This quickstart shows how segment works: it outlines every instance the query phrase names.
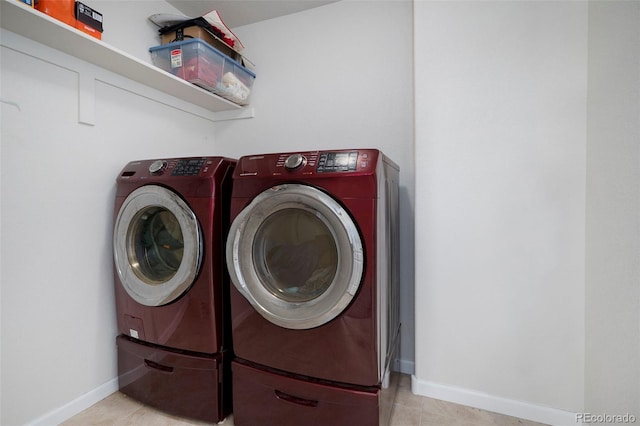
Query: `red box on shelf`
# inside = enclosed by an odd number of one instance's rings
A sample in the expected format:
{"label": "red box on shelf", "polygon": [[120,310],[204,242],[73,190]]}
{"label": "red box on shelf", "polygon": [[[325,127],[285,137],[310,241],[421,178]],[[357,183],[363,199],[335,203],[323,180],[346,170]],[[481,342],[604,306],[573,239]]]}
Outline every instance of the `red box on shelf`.
{"label": "red box on shelf", "polygon": [[82,3],[74,0],[35,0],[35,9],[36,9],[54,18],[79,30],[98,39],[101,39],[103,28],[103,18],[102,14]]}
{"label": "red box on shelf", "polygon": [[101,40],[101,38],[102,32],[97,30],[94,28],[82,22],[78,21],[77,20],[74,26],[79,30],[100,40]]}
{"label": "red box on shelf", "polygon": [[75,27],[76,20],[75,15],[75,0],[37,0],[35,4],[35,9],[40,11],[64,23]]}

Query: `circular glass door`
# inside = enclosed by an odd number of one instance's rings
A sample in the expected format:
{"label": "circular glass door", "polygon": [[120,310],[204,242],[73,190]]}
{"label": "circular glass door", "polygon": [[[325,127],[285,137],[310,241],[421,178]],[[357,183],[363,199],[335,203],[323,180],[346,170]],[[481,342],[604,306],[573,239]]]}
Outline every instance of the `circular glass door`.
{"label": "circular glass door", "polygon": [[179,297],[190,287],[198,273],[202,258],[202,238],[196,216],[183,200],[175,193],[163,187],[152,185],[137,188],[126,198],[117,216],[114,228],[114,260],[120,281],[127,292],[135,301],[148,306],[159,306],[169,303]]}
{"label": "circular glass door", "polygon": [[356,227],[349,215],[334,199],[317,189],[306,185],[291,184],[276,186],[258,195],[238,216],[232,224],[227,244],[227,260],[232,281],[236,287],[261,315],[273,323],[286,328],[299,329],[313,328],[330,321],[346,308],[358,289],[361,281],[363,268],[363,247]]}

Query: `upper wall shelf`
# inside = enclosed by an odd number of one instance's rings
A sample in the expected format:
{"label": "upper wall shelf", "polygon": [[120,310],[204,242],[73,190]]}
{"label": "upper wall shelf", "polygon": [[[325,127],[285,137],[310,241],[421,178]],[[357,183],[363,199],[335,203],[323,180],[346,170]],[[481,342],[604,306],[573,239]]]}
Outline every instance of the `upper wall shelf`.
{"label": "upper wall shelf", "polygon": [[103,68],[213,112],[242,110],[242,107],[187,82],[164,71],[129,54],[81,32],[42,13],[16,0],[0,0],[0,27]]}

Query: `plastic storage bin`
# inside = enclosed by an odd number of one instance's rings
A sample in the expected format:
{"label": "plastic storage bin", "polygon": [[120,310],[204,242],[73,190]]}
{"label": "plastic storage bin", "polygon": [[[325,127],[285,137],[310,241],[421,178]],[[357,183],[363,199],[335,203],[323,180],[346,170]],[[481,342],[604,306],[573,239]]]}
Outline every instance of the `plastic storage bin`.
{"label": "plastic storage bin", "polygon": [[150,48],[153,64],[181,78],[240,105],[248,105],[255,74],[202,40],[197,38],[167,44]]}

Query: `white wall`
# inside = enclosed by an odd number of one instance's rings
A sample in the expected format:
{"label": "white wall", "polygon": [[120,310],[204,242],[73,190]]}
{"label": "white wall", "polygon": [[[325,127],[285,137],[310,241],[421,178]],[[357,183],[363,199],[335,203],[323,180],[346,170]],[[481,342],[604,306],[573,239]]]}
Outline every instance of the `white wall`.
{"label": "white wall", "polygon": [[314,149],[361,148],[379,148],[399,164],[401,193],[401,280],[402,346],[398,368],[408,373],[413,373],[413,256],[413,195],[414,189],[413,142],[412,31],[412,5],[410,1],[343,1],[304,12],[237,28],[235,32],[246,47],[245,54],[258,65],[252,101],[256,111],[254,119],[216,124],[216,138],[218,151],[229,156]]}
{"label": "white wall", "polygon": [[587,2],[457,2],[415,2],[416,190],[416,369],[413,384],[415,392],[541,421],[573,422],[570,412],[583,410],[584,336],[585,160],[587,75]]}
{"label": "white wall", "polygon": [[158,33],[158,27],[147,18],[151,15],[159,13],[182,14],[169,4],[162,0],[128,0],[124,2],[120,0],[87,0],[87,4],[103,14],[104,18],[104,31],[101,40],[110,45],[126,52],[146,62],[150,62],[149,47],[160,45],[160,37]]}
{"label": "white wall", "polygon": [[[183,105],[174,99],[3,30],[0,54],[2,65],[0,85],[2,131],[0,176],[1,180],[1,348],[2,425],[24,424],[45,416],[47,424],[55,423],[83,408],[87,401],[105,396],[117,389],[115,341],[116,329],[114,308],[111,241],[114,190],[116,175],[128,161],[144,158],[215,154],[213,123],[167,104]],[[94,75],[98,78],[95,83],[95,101],[82,105],[95,111],[95,127],[79,123],[79,75]],[[146,1],[152,12],[163,7]],[[154,31],[145,33],[148,38],[155,37]]]}
{"label": "white wall", "polygon": [[589,8],[589,87],[587,156],[587,217],[586,329],[585,409],[590,413],[634,414],[640,422],[640,118],[640,2],[591,2]]}

